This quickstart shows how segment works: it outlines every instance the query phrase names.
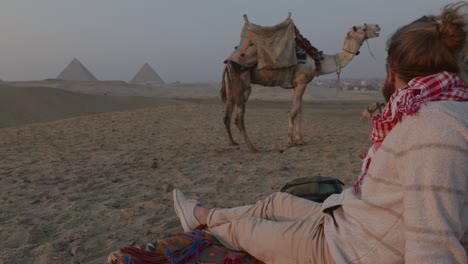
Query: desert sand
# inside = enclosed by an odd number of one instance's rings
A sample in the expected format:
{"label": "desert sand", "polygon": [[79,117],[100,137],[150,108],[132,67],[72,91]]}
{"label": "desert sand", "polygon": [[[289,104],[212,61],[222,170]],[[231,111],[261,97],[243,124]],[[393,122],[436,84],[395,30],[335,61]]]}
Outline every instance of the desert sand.
{"label": "desert sand", "polygon": [[368,137],[370,123],[360,121],[360,113],[371,102],[381,99],[379,94],[343,92],[337,95],[334,88],[309,87],[304,98],[302,129],[305,145],[287,148],[287,120],[291,91],[278,88],[255,87],[247,106],[246,125],[250,138],[260,152],[252,155],[233,125],[233,134],[240,146],[229,147],[223,123],[224,105],[218,98],[219,84],[148,86],[133,86],[120,82],[75,82],[41,81],[0,84],[0,220],[0,263],[105,263],[109,253],[127,245],[150,242],[182,230],[172,205],[171,190],[177,187],[207,206],[236,206],[254,202],[279,189],[287,182],[299,177],[319,175],[339,177],[349,188],[360,171],[360,154],[366,151],[370,144]]}

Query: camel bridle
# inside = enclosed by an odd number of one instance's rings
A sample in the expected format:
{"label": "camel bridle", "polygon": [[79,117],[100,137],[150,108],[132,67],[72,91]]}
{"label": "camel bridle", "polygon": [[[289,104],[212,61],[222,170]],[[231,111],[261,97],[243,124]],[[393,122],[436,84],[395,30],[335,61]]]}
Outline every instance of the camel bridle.
{"label": "camel bridle", "polygon": [[361,53],[360,52],[359,50],[361,46],[362,46],[364,42],[366,42],[370,53],[373,58],[375,59],[375,57],[370,48],[368,41],[369,37],[368,36],[368,25],[366,24],[364,24],[364,31],[365,35],[363,40],[362,41],[355,37],[352,37],[355,39],[359,41],[360,41],[360,45],[357,51],[355,52],[353,52],[349,50],[343,48],[342,50],[349,53],[354,55],[357,56]]}
{"label": "camel bridle", "polygon": [[362,41],[356,37],[353,36],[351,37],[359,41],[360,43],[358,50],[355,52],[353,52],[349,50],[343,48],[342,50],[349,53],[354,55],[357,56],[360,54],[359,48],[361,47],[365,40],[367,43],[368,37],[368,25],[366,24],[364,24],[364,28],[363,30],[365,35],[363,40]]}

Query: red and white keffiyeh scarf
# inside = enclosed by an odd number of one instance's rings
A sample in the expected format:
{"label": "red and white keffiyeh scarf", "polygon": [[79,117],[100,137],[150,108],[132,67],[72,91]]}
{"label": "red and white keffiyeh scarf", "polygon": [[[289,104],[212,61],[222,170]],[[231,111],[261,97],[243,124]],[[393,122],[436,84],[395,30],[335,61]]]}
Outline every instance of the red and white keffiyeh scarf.
{"label": "red and white keffiyeh scarf", "polygon": [[361,173],[354,186],[355,192],[358,193],[360,188],[371,162],[372,158],[377,151],[386,136],[393,128],[397,123],[402,121],[403,116],[408,115],[413,115],[418,112],[422,104],[432,101],[468,101],[468,90],[461,79],[453,73],[444,71],[433,75],[422,77],[418,77],[411,80],[405,88],[397,89],[390,98],[382,113],[373,117],[371,122],[372,126],[370,136],[370,138],[374,143],[367,153],[362,156],[363,160]]}

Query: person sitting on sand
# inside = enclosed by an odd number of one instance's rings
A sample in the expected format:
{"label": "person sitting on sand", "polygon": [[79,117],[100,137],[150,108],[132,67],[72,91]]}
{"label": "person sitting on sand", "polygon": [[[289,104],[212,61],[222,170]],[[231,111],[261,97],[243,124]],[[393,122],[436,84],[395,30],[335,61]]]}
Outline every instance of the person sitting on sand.
{"label": "person sitting on sand", "polygon": [[284,193],[274,193],[255,204],[231,208],[204,208],[197,201],[188,199],[178,188],[173,191],[174,206],[183,228],[187,232],[203,225],[227,248],[247,252],[257,259],[269,263],[467,263],[468,233],[468,90],[460,76],[462,71],[460,60],[467,36],[467,1],[445,6],[439,16],[425,16],[398,29],[387,42],[387,78],[383,93],[387,103],[382,113],[373,117],[370,137],[374,142],[363,162],[362,171],[354,187],[330,196],[321,204]]}

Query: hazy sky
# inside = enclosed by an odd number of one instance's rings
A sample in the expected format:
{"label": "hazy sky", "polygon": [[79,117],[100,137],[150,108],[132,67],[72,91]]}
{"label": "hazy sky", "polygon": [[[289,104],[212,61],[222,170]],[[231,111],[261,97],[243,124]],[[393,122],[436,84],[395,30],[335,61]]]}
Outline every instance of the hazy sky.
{"label": "hazy sky", "polygon": [[[100,80],[120,80],[129,81],[144,63],[148,62],[166,82],[211,82],[220,80],[224,60],[239,42],[239,33],[244,22],[242,15],[247,14],[252,23],[269,26],[279,23],[287,17],[288,11],[292,12],[292,18],[301,32],[314,46],[328,54],[336,53],[341,49],[345,35],[350,26],[366,23],[378,23],[382,29],[380,38],[368,40],[371,51],[377,56],[375,60],[370,56],[366,43],[361,49],[361,54],[342,70],[342,77],[384,77],[385,43],[389,35],[399,27],[425,14],[438,14],[442,6],[454,1],[434,0],[285,0],[238,0],[232,1],[214,0],[8,0],[1,0],[0,17],[0,78],[7,81],[55,78],[75,56]],[[319,78],[336,78],[335,73]]]}

